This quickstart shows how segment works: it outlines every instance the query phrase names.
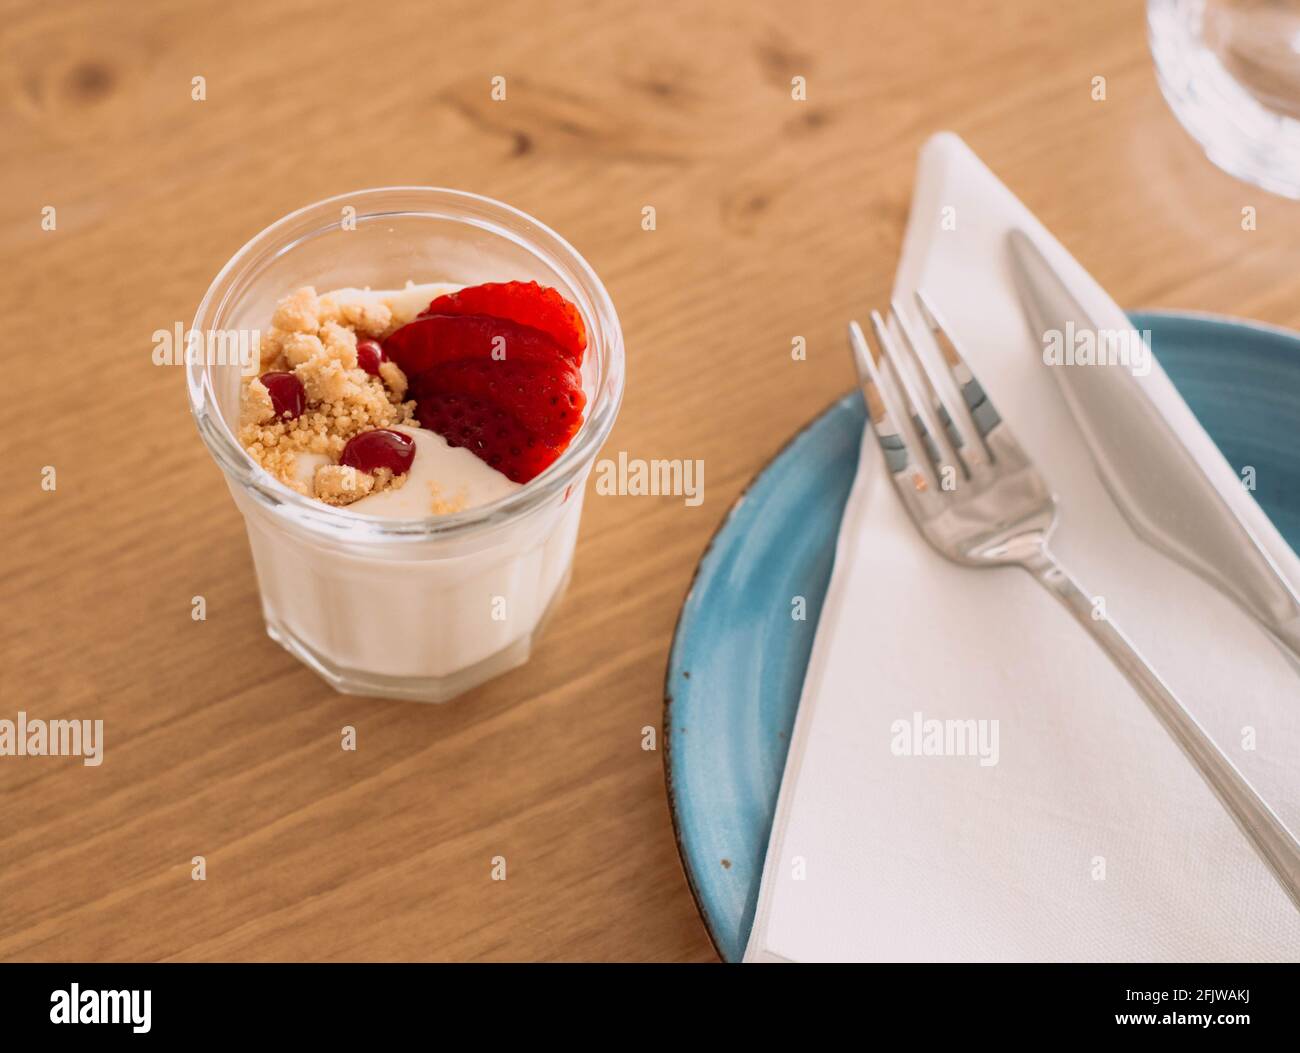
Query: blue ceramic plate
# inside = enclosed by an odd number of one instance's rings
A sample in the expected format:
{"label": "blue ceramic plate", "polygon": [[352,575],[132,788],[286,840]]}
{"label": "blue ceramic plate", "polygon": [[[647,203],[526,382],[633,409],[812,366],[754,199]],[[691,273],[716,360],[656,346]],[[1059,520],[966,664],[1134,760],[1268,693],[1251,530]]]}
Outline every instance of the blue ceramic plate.
{"label": "blue ceramic plate", "polygon": [[[668,794],[681,856],[697,904],[721,958],[741,960],[755,909],[765,851],[804,674],[831,570],[838,527],[856,469],[863,419],[860,397],[854,392],[840,399],[791,440],[738,499],[705,552],[679,618],[667,673],[665,717]],[[1257,469],[1257,499],[1292,546],[1300,549],[1300,454],[1292,445],[1300,434],[1300,333],[1225,318],[1173,313],[1132,314],[1136,328],[1150,330],[1158,359],[1191,408],[1235,468],[1250,464]],[[808,600],[807,621],[791,623],[788,598],[799,594]]]}

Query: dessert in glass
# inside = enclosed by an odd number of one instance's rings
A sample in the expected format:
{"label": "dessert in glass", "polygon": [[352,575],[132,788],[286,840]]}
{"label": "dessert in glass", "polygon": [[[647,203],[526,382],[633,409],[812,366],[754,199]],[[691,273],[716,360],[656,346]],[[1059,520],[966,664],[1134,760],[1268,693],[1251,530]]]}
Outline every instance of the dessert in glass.
{"label": "dessert in glass", "polygon": [[524,213],[481,196],[443,189],[397,186],[330,198],[288,215],[248,242],[221,270],[200,305],[190,334],[257,333],[259,348],[250,364],[192,352],[185,363],[191,406],[200,434],[223,472],[247,528],[268,634],[341,692],[427,701],[444,701],[525,662],[569,578],[587,476],[620,408],[624,374],[621,330],[609,295],[586,261],[556,233]]}

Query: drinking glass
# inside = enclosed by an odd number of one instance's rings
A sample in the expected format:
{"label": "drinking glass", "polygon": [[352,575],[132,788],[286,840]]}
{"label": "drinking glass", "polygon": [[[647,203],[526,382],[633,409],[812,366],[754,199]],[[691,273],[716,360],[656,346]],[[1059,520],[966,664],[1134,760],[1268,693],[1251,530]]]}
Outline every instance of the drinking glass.
{"label": "drinking glass", "polygon": [[1237,177],[1284,196],[1300,199],[1300,0],[1149,0],[1147,8],[1149,41],[1162,92],[1181,123],[1216,165]]}

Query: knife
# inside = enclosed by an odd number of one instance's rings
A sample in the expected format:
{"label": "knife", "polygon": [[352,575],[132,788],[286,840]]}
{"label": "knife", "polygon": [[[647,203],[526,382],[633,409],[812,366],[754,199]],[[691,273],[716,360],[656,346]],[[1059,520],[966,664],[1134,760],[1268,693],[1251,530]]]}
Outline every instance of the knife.
{"label": "knife", "polygon": [[[1124,516],[1140,537],[1202,577],[1251,615],[1300,668],[1300,598],[1246,523],[1236,513],[1146,394],[1140,381],[1116,354],[1103,354],[1098,326],[1085,312],[1058,273],[1024,232],[1013,229],[1008,236],[1012,268],[1030,329],[1037,341],[1065,340],[1067,335],[1091,332],[1098,364],[1055,365],[1050,367],[1102,479]],[[1140,335],[1131,331],[1129,339],[1140,340]]]}

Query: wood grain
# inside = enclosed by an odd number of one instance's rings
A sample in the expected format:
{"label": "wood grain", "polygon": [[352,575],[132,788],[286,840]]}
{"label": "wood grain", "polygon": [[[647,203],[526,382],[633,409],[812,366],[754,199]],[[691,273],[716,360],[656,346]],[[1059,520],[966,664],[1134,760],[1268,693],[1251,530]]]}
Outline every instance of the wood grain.
{"label": "wood grain", "polygon": [[[886,298],[902,234],[918,146],[939,128],[959,132],[1125,305],[1196,308],[1300,325],[1300,208],[1218,173],[1177,126],[1155,87],[1140,3],[951,2],[762,4],[506,3],[25,3],[1,17],[0,112],[6,387],[16,406],[3,420],[0,717],[103,718],[107,759],[96,769],[67,758],[0,758],[0,959],[714,959],[676,857],[659,754],[640,749],[642,726],[659,724],[669,635],[697,558],[736,493],[788,436],[851,384],[843,322]],[[292,208],[349,189],[400,182],[456,186],[498,197],[548,221],[577,245],[604,278],[622,315],[629,358],[627,399],[608,451],[706,460],[706,501],[589,495],[571,590],[531,664],[443,708],[338,697],[264,636],[242,523],[188,416],[180,372],[150,364],[151,333],[188,319],[216,270],[250,235]],[[342,725],[358,728],[360,750],[339,750]],[[508,858],[509,880],[488,880],[492,856]],[[507,101],[490,101],[492,76],[507,76]],[[793,336],[807,338],[808,361],[790,360]],[[807,77],[807,101],[791,100],[791,77]],[[190,620],[194,595],[207,597],[207,621]],[[202,854],[209,878],[191,881],[190,858]],[[40,229],[44,205],[57,207],[57,231]],[[640,229],[642,206],[657,208],[657,230]],[[1258,230],[1242,231],[1242,207],[1257,208]],[[57,467],[57,491],[40,489],[45,465]],[[1105,102],[1089,97],[1095,75],[1108,78]],[[206,77],[207,100],[191,100],[192,77]]]}

